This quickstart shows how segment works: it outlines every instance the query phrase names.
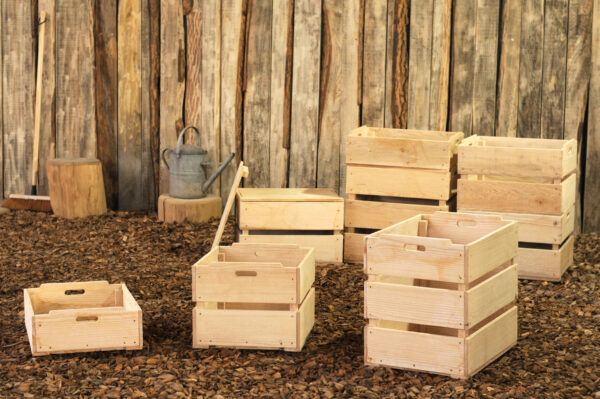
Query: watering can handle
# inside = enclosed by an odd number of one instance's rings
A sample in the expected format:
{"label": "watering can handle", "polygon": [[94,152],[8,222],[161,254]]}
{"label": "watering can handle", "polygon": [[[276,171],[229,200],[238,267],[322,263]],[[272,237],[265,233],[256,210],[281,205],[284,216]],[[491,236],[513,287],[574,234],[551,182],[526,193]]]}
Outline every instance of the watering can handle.
{"label": "watering can handle", "polygon": [[190,128],[194,130],[196,134],[198,146],[200,143],[200,133],[197,127],[193,126],[194,125],[189,125],[182,130],[178,138],[176,150],[176,154],[179,154],[180,150],[180,147],[183,141],[183,137],[185,136],[185,132]]}
{"label": "watering can handle", "polygon": [[167,170],[170,170],[170,168],[165,156],[166,152],[171,150],[169,148],[165,148],[162,152],[161,157],[163,161],[167,168]]}

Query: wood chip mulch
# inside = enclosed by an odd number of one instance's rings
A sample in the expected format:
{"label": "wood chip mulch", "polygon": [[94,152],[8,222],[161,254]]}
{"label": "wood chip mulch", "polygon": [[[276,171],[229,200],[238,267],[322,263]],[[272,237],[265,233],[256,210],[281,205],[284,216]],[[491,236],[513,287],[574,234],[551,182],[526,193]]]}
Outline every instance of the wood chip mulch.
{"label": "wood chip mulch", "polygon": [[[519,344],[470,380],[464,381],[429,374],[363,366],[363,272],[357,265],[318,266],[315,286],[317,291],[316,324],[302,353],[222,349],[196,350],[191,349],[192,331],[191,264],[209,250],[217,222],[201,225],[166,225],[156,222],[153,215],[121,213],[70,221],[42,213],[11,212],[0,217],[0,397],[105,397],[162,398],[195,397],[212,398],[249,397],[489,397],[498,398],[569,397],[600,398],[600,238],[596,235],[581,235],[576,242],[575,265],[568,270],[560,283],[521,281],[519,285]],[[117,351],[32,358],[23,321],[23,289],[47,282],[83,281],[106,280],[113,283],[124,281],[144,311],[144,350],[130,352]],[[222,242],[230,243],[233,237],[231,222]]]}

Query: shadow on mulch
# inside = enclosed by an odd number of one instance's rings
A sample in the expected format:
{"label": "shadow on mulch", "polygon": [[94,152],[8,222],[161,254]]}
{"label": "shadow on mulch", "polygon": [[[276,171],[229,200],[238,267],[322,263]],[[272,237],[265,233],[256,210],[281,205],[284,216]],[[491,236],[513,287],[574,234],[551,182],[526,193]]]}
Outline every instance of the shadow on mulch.
{"label": "shadow on mulch", "polygon": [[[12,212],[0,218],[0,397],[81,396],[116,397],[249,397],[492,397],[496,398],[533,397],[600,397],[600,238],[596,235],[581,235],[576,242],[575,264],[566,272],[561,283],[519,281],[519,341],[516,347],[467,382],[434,375],[381,368],[370,369],[363,366],[363,274],[359,265],[318,266],[315,285],[317,291],[316,324],[302,353],[222,349],[192,350],[191,345],[191,264],[209,250],[217,223],[169,226],[156,222],[153,215],[120,213],[69,221],[42,213]],[[132,352],[121,351],[31,358],[23,320],[23,288],[35,287],[44,282],[81,281],[88,280],[124,281],[144,311],[144,350]],[[226,245],[234,239],[231,222],[222,240]]]}

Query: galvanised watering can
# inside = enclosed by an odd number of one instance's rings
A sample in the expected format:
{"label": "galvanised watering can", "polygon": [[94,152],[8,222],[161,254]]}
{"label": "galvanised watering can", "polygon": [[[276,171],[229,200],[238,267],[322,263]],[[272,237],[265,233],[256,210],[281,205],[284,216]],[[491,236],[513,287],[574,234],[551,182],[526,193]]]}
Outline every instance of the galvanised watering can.
{"label": "galvanised watering can", "polygon": [[[205,166],[211,164],[219,164],[206,161],[207,155],[207,151],[198,146],[187,144],[182,145],[183,140],[186,130],[193,129],[196,134],[197,142],[200,143],[200,134],[198,129],[194,126],[189,126],[184,128],[178,138],[176,150],[166,148],[162,153],[162,159],[169,171],[169,186],[170,196],[177,198],[188,199],[202,198],[206,196],[207,190],[236,155],[232,152],[211,177],[206,179]],[[168,150],[170,152],[169,157],[170,162],[167,162],[165,155]]]}

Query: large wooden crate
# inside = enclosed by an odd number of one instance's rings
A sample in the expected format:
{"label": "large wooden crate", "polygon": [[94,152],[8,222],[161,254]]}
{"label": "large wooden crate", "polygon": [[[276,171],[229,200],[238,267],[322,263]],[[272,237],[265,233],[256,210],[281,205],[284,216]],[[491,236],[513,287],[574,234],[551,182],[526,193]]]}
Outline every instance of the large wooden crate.
{"label": "large wooden crate", "polygon": [[125,284],[109,284],[105,281],[89,282],[57,283],[43,284],[37,288],[24,289],[24,311],[26,328],[33,356],[63,353],[132,349],[141,349],[143,344],[142,311],[130,293]]}
{"label": "large wooden crate", "polygon": [[290,243],[302,246],[315,248],[315,257],[317,262],[338,263],[343,262],[343,243],[344,199],[330,189],[282,188],[244,188],[237,191],[239,239],[239,243]]}
{"label": "large wooden crate", "polygon": [[300,352],[314,324],[315,291],[312,286],[315,278],[315,266],[314,249],[300,247],[293,244],[237,244],[229,247],[221,246],[213,249],[192,267],[192,297],[196,304],[193,313],[193,348],[207,348],[212,346],[242,348],[279,349]]}
{"label": "large wooden crate", "polygon": [[346,187],[347,199],[345,207],[345,226],[344,261],[355,263],[363,263],[363,250],[362,241],[365,236],[377,230],[419,214],[455,210],[454,194],[456,187],[456,159],[457,147],[463,137],[463,133],[377,128],[363,126],[350,132],[347,137],[346,158],[347,178]]}
{"label": "large wooden crate", "polygon": [[369,324],[365,329],[365,364],[379,365],[444,374],[457,378],[468,378],[480,370],[515,345],[517,338],[517,270],[513,260],[517,254],[517,223],[503,220],[497,216],[437,212],[430,215],[419,215],[367,236],[365,240],[365,272],[369,277],[365,285],[365,317],[369,319]]}
{"label": "large wooden crate", "polygon": [[573,259],[574,206],[576,195],[577,142],[573,140],[560,140],[471,136],[459,145],[458,171],[461,175],[458,185],[458,211],[473,213],[492,213],[500,215],[505,219],[519,222],[519,234],[520,248],[517,260],[520,278],[558,281]]}

